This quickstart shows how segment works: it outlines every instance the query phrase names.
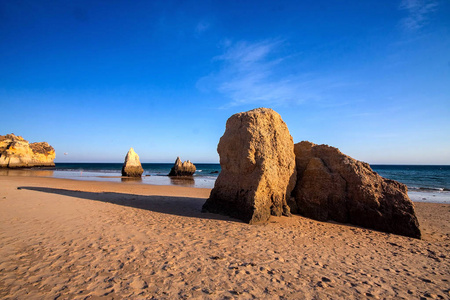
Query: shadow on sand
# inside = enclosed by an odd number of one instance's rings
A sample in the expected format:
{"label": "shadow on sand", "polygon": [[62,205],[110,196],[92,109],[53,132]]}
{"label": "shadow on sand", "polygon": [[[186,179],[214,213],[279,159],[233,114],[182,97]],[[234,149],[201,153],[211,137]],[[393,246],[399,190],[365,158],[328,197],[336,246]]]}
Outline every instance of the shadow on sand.
{"label": "shadow on sand", "polygon": [[219,220],[242,223],[240,222],[242,221],[225,216],[209,213],[202,213],[201,209],[206,199],[199,198],[167,196],[151,195],[152,196],[141,195],[110,192],[99,192],[101,193],[62,189],[39,187],[22,186],[17,188],[20,189],[48,193],[97,201],[148,210],[155,212],[180,216],[187,217],[192,217],[204,219]]}

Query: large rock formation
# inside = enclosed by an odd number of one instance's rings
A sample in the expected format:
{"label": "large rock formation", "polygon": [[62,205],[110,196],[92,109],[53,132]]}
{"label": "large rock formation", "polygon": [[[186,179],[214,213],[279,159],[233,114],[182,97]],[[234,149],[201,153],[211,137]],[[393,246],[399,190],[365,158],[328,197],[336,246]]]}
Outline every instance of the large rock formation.
{"label": "large rock formation", "polygon": [[195,173],[196,169],[195,165],[189,161],[189,160],[182,163],[179,157],[178,156],[168,176],[191,176]]}
{"label": "large rock formation", "polygon": [[122,176],[135,177],[141,177],[141,176],[143,172],[144,171],[140,162],[139,157],[133,148],[130,148],[125,158],[125,160],[122,169]]}
{"label": "large rock formation", "polygon": [[258,108],[247,112],[235,114],[227,120],[225,133],[221,138],[217,149],[220,156],[220,162],[222,170],[217,179],[209,197],[203,206],[203,211],[224,214],[238,218],[250,224],[267,221],[271,214],[277,216],[290,214],[286,199],[291,192],[295,184],[295,161],[293,140],[286,125],[278,113],[270,109],[264,108]]}
{"label": "large rock formation", "polygon": [[373,171],[367,163],[358,161],[342,153],[336,148],[325,145],[317,145],[305,141],[295,145],[297,176],[297,181],[293,194],[296,202],[289,202],[292,212],[297,212],[307,217],[323,221],[330,220],[357,225],[381,231],[417,238],[421,237],[418,221],[415,215],[414,206],[407,194],[407,187],[399,182],[383,178]]}
{"label": "large rock formation", "polygon": [[47,142],[30,143],[19,136],[12,134],[8,134],[4,136],[0,136],[0,167],[7,168],[39,167],[54,167],[55,151]]}

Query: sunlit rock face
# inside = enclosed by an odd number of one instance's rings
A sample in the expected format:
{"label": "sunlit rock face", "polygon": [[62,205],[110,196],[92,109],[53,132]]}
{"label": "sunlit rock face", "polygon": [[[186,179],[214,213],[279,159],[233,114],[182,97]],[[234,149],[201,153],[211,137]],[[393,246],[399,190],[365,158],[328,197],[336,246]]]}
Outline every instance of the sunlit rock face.
{"label": "sunlit rock face", "polygon": [[168,176],[191,176],[195,173],[196,169],[195,165],[188,160],[184,162],[180,161],[182,160],[178,156]]}
{"label": "sunlit rock face", "polygon": [[13,134],[8,134],[4,136],[0,136],[0,167],[7,168],[41,167],[54,167],[55,149],[46,142],[30,143],[21,137]]}
{"label": "sunlit rock face", "polygon": [[125,158],[125,160],[122,169],[122,176],[135,177],[141,177],[144,171],[140,162],[139,157],[132,147],[130,149]]}
{"label": "sunlit rock face", "polygon": [[223,214],[235,217],[251,224],[268,221],[270,215],[280,216],[284,215],[289,216],[290,212],[287,203],[287,198],[290,194],[295,184],[295,160],[293,140],[285,123],[279,114],[270,109],[260,108],[246,112],[235,114],[227,120],[225,133],[221,138],[217,148],[220,158],[221,172],[217,179],[209,197],[203,206],[203,211]]}
{"label": "sunlit rock face", "polygon": [[342,153],[336,148],[325,145],[316,145],[306,141],[295,144],[297,180],[293,195],[295,200],[289,203],[292,213],[299,213],[304,216],[323,221],[330,220],[357,225],[386,232],[417,238],[421,237],[418,221],[414,209],[414,205],[407,195],[407,187],[403,184],[382,177],[372,170],[369,164],[356,160]]}

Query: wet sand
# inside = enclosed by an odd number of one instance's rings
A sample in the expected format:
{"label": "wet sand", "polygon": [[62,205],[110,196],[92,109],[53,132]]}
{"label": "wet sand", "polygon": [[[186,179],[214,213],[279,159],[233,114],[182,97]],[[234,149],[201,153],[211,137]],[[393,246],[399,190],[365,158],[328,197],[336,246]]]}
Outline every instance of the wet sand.
{"label": "wet sand", "polygon": [[274,218],[266,225],[249,225],[228,217],[199,212],[210,190],[175,186],[159,186],[32,177],[0,176],[0,298],[5,299],[156,299],[198,298],[203,299],[381,299],[385,298],[412,299],[427,298],[450,299],[450,204],[415,203],[423,237],[422,241],[342,224],[320,222],[298,216]]}

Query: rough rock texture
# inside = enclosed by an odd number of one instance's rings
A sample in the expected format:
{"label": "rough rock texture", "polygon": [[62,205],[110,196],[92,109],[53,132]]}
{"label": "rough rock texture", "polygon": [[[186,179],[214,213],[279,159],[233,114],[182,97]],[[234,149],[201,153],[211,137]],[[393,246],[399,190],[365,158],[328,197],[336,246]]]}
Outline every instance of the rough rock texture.
{"label": "rough rock texture", "polygon": [[182,163],[179,157],[178,156],[168,176],[191,176],[195,173],[196,169],[195,165],[189,161],[189,160]]}
{"label": "rough rock texture", "polygon": [[135,177],[141,177],[141,176],[143,172],[144,171],[140,162],[139,157],[133,148],[130,148],[125,158],[125,160],[122,169],[122,176]]}
{"label": "rough rock texture", "polygon": [[209,197],[203,206],[203,211],[229,215],[240,219],[251,224],[261,222],[266,222],[271,214],[276,216],[285,215],[289,216],[290,212],[286,198],[291,192],[295,184],[295,160],[293,140],[286,125],[278,113],[270,109],[264,108],[259,108],[247,112],[235,114],[228,119],[225,132],[218,145],[218,150],[222,170],[217,179]]}
{"label": "rough rock texture", "polygon": [[383,178],[373,171],[367,163],[358,161],[342,153],[336,148],[325,145],[317,145],[304,141],[295,145],[296,165],[298,177],[293,194],[296,202],[289,202],[292,212],[297,212],[307,217],[319,220],[333,220],[344,223],[349,223],[381,231],[403,235],[420,239],[421,235],[413,204],[407,194],[407,187],[399,182]]}
{"label": "rough rock texture", "polygon": [[20,136],[17,136],[13,134],[8,134],[4,136],[0,136],[0,167],[9,168],[38,167],[54,167],[55,151],[47,142],[32,143],[30,144]]}

